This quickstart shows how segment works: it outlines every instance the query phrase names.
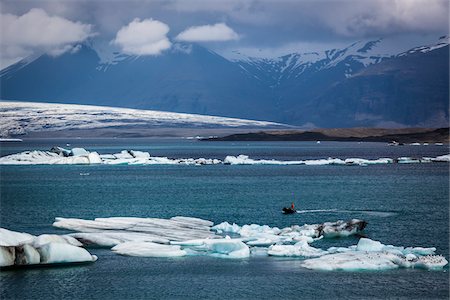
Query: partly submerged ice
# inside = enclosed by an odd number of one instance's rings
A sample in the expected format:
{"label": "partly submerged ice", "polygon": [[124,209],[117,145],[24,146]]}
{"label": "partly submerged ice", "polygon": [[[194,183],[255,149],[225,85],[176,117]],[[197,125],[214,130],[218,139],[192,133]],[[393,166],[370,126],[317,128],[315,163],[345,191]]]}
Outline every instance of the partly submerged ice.
{"label": "partly submerged ice", "polygon": [[325,250],[311,246],[316,240],[324,238],[346,237],[360,234],[368,224],[364,221],[356,219],[345,221],[329,222],[318,224],[293,225],[289,227],[281,228],[266,225],[250,224],[241,226],[237,224],[225,222],[215,225],[211,221],[187,217],[175,217],[168,219],[123,217],[113,217],[109,218],[97,218],[92,220],[57,218],[53,226],[78,231],[68,235],[87,245],[93,245],[112,248],[113,252],[127,256],[158,257],[172,257],[202,255],[222,258],[241,259],[253,256],[271,256],[294,257],[303,260],[302,264],[305,268],[321,270],[383,270],[397,268],[411,268],[440,269],[448,263],[444,257],[435,254],[436,248],[406,247],[397,247],[362,237],[358,244],[350,247],[332,247]]}
{"label": "partly submerged ice", "polygon": [[148,152],[129,150],[124,150],[119,153],[111,154],[99,154],[96,152],[90,152],[83,148],[74,148],[70,150],[59,147],[54,147],[49,151],[27,151],[2,157],[0,159],[0,165],[28,165],[51,164],[93,164],[116,165],[215,165],[219,164],[232,165],[300,165],[313,166],[326,165],[363,166],[379,164],[406,163],[445,162],[450,162],[450,154],[440,156],[433,158],[429,157],[415,158],[408,157],[392,158],[365,159],[361,158],[348,158],[344,159],[338,158],[314,159],[310,160],[298,160],[280,161],[282,160],[253,159],[245,155],[231,156],[226,156],[224,160],[213,158],[179,158],[157,157],[151,156]]}
{"label": "partly submerged ice", "polygon": [[361,238],[356,246],[351,246],[347,248],[330,248],[317,258],[307,259],[301,263],[304,267],[317,270],[343,270],[348,271],[371,270],[386,270],[400,268],[442,269],[448,262],[442,255],[434,255],[436,248],[408,247],[408,248],[385,245],[378,241],[374,241],[366,238]]}
{"label": "partly submerged ice", "polygon": [[91,254],[85,249],[81,247],[83,245],[76,239],[69,236],[65,236],[44,234],[36,237],[26,233],[22,233],[11,231],[0,227],[0,267],[5,267],[29,265],[44,264],[67,263],[92,262],[98,258]]}
{"label": "partly submerged ice", "polygon": [[179,216],[168,219],[128,217],[97,218],[92,220],[57,218],[53,226],[78,232],[64,235],[41,235],[36,237],[25,233],[12,232],[5,229],[0,229],[0,266],[43,263],[45,264],[96,261],[96,257],[89,254],[81,245],[108,247],[115,253],[126,256],[159,257],[207,256],[232,259],[244,259],[254,256],[270,256],[293,257],[302,260],[301,265],[306,268],[318,270],[383,270],[399,268],[441,269],[448,264],[446,258],[435,254],[436,248],[406,247],[388,245],[366,238],[361,238],[357,244],[349,247],[332,247],[324,250],[310,245],[322,238],[346,237],[360,234],[368,223],[357,219],[317,224],[294,225],[283,228],[273,227],[266,225],[250,224],[241,226],[234,223],[223,222],[214,226],[211,221],[196,218]]}

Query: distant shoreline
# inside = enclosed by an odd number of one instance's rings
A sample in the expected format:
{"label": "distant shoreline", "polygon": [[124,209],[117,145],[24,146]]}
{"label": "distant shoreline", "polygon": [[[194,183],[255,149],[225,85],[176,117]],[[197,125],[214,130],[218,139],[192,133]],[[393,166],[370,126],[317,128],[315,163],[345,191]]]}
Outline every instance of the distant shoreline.
{"label": "distant shoreline", "polygon": [[423,143],[449,143],[449,127],[445,128],[415,128],[393,129],[363,128],[320,129],[308,131],[300,130],[283,130],[263,131],[229,135],[221,137],[217,137],[202,139],[202,141],[329,141],[362,142],[395,142],[400,144],[420,142]]}

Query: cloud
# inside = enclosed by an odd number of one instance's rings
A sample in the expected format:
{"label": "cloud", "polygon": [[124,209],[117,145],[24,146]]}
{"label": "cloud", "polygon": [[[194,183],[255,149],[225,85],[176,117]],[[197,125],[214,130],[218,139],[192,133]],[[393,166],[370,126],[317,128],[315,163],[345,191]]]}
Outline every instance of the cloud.
{"label": "cloud", "polygon": [[2,14],[0,19],[2,52],[2,59],[6,60],[14,58],[23,57],[31,54],[36,51],[43,51],[53,55],[58,55],[71,50],[75,44],[83,41],[89,37],[94,35],[91,25],[78,22],[74,22],[64,18],[56,16],[50,16],[42,9],[32,9],[20,16],[12,14]]}
{"label": "cloud", "polygon": [[389,35],[401,33],[426,33],[438,31],[443,29],[448,31],[448,2],[444,0],[379,0],[375,1],[346,1],[343,3],[349,9],[338,9],[338,7],[330,9],[333,13],[321,15],[323,21],[339,35],[343,36],[356,37],[371,35]]}
{"label": "cloud", "polygon": [[151,19],[145,19],[141,21],[138,17],[127,25],[123,27],[117,32],[116,37],[111,43],[118,45],[125,53],[136,55],[158,55],[163,51],[171,47],[171,43],[167,37],[167,34],[170,29],[168,25],[159,21]]}
{"label": "cloud", "polygon": [[176,39],[181,41],[196,42],[221,41],[226,41],[235,40],[239,39],[239,35],[231,28],[224,23],[218,23],[213,25],[195,26],[190,27],[185,30],[178,35]]}

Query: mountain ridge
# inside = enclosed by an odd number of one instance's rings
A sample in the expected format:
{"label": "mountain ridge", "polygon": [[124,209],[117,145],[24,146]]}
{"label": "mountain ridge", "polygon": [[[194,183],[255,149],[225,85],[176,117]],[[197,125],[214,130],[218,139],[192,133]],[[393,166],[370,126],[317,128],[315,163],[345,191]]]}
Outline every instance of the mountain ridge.
{"label": "mountain ridge", "polygon": [[[441,127],[448,122],[448,88],[439,83],[433,90],[434,82],[440,82],[448,76],[448,36],[440,39],[437,44],[416,47],[398,54],[375,54],[382,40],[356,42],[343,49],[333,49],[318,53],[293,53],[274,59],[249,58],[238,60],[228,59],[215,52],[195,44],[178,43],[165,53],[158,56],[134,56],[115,52],[106,59],[100,56],[91,43],[76,46],[77,53],[67,53],[57,57],[43,55],[24,60],[1,71],[1,98],[8,100],[41,101],[114,106],[222,116],[273,121],[300,126],[326,127],[381,126],[389,124],[394,127],[429,125]],[[392,88],[376,82],[386,82],[392,74],[378,72],[380,65],[391,69],[401,77],[399,92],[392,97]],[[403,68],[394,67],[405,59],[423,69],[414,71],[431,74],[431,78],[422,79],[417,73],[414,78],[407,74],[408,65]],[[405,100],[422,81],[423,90],[418,93],[423,100],[414,99],[414,108]],[[426,116],[422,112],[425,101],[435,102],[437,109],[427,109]],[[369,105],[364,105],[368,98],[376,106],[385,105],[387,110],[376,111]],[[429,53],[438,53],[431,61]],[[394,110],[398,114],[388,114],[389,110]],[[375,78],[371,89],[370,78]],[[404,114],[399,113],[402,107],[406,110]],[[436,69],[438,75],[433,75],[432,69]],[[418,111],[420,117],[412,116]],[[421,61],[428,61],[429,67]],[[379,74],[376,78],[370,75]]]}

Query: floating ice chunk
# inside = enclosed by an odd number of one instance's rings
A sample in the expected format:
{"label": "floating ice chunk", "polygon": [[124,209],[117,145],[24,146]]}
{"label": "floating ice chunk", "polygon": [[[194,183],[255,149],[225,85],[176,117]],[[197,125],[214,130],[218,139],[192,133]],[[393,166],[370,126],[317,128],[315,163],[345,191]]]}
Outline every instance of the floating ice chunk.
{"label": "floating ice chunk", "polygon": [[436,162],[450,162],[450,154],[445,155],[439,156],[433,159],[432,160]]}
{"label": "floating ice chunk", "polygon": [[173,217],[170,219],[176,221],[180,222],[193,224],[201,226],[205,226],[209,227],[213,225],[214,223],[208,220],[192,217],[176,216],[177,217]]}
{"label": "floating ice chunk", "polygon": [[23,233],[11,231],[4,228],[0,228],[0,246],[18,246],[18,245],[30,242],[35,238],[34,236],[27,233]]}
{"label": "floating ice chunk", "polygon": [[122,255],[134,256],[149,257],[175,257],[184,256],[188,253],[179,247],[181,246],[173,245],[163,245],[155,243],[149,242],[127,242],[118,245],[112,248],[112,251]]}
{"label": "floating ice chunk", "polygon": [[150,154],[147,152],[138,151],[130,150],[129,153],[135,158],[139,158],[147,160],[150,159]]}
{"label": "floating ice chunk", "polygon": [[260,238],[255,240],[251,240],[245,243],[248,245],[251,246],[267,247],[272,245],[276,243],[278,240],[275,241],[271,239],[267,238]]}
{"label": "floating ice chunk", "polygon": [[305,241],[300,241],[293,245],[274,245],[270,247],[269,246],[268,255],[275,256],[283,256],[304,257],[317,257],[326,254],[327,252],[323,250],[316,248],[312,247]]}
{"label": "floating ice chunk", "polygon": [[277,235],[281,233],[280,229],[276,227],[271,228],[270,226],[266,225],[250,224],[252,225],[243,225],[240,231],[239,232],[240,235],[244,237],[254,236],[273,235]]}
{"label": "floating ice chunk", "polygon": [[341,248],[333,247],[328,249],[324,255],[318,258],[305,260],[303,266],[310,269],[325,270],[346,270],[350,271],[361,270],[382,270],[398,268],[399,267],[408,268],[440,269],[449,263],[443,256],[437,255],[429,255],[434,253],[435,248],[423,248],[419,247],[415,248],[409,247],[410,248],[397,247],[390,245],[384,245],[378,241],[374,241],[366,238],[361,238],[357,245],[346,248]]}
{"label": "floating ice chunk", "polygon": [[52,234],[44,234],[35,238],[32,242],[33,247],[38,248],[48,243],[58,243],[69,244],[75,246],[82,246],[83,244],[81,243],[73,237],[69,236],[63,236]]}
{"label": "floating ice chunk", "polygon": [[235,233],[239,234],[241,227],[235,223],[231,224],[227,222],[223,222],[219,224],[212,227],[212,228],[210,229],[215,230],[220,233],[222,232]]}
{"label": "floating ice chunk", "polygon": [[96,261],[97,257],[92,255],[86,250],[83,248],[75,246],[69,244],[57,243],[48,243],[37,249],[40,255],[41,259],[41,263],[61,263],[84,262],[89,262]]}
{"label": "floating ice chunk", "polygon": [[419,257],[417,261],[414,264],[414,268],[428,269],[429,270],[441,269],[446,266],[448,262],[446,258],[440,255],[426,255],[428,256],[423,256]]}
{"label": "floating ice chunk", "polygon": [[398,163],[405,163],[403,164],[410,163],[419,163],[421,162],[420,159],[413,158],[409,157],[399,157],[397,160]]}
{"label": "floating ice chunk", "polygon": [[384,270],[395,269],[399,267],[399,265],[393,262],[398,259],[398,256],[389,253],[369,252],[342,252],[344,253],[339,253],[324,255],[320,257],[305,260],[302,264],[305,268],[317,270],[324,270],[328,271],[337,270],[351,271],[370,270]]}
{"label": "floating ice chunk", "polygon": [[14,265],[15,259],[15,247],[0,246],[0,267],[10,266]]}
{"label": "floating ice chunk", "polygon": [[385,246],[381,242],[372,240],[367,238],[361,238],[358,243],[357,246],[356,250],[359,251],[377,252],[382,251]]}
{"label": "floating ice chunk", "polygon": [[187,246],[204,246],[205,244],[205,239],[196,239],[196,240],[178,241],[171,241],[170,244],[172,245]]}
{"label": "floating ice chunk", "polygon": [[259,164],[272,165],[291,165],[302,164],[305,162],[301,161],[289,161],[267,160],[255,160],[250,158],[246,155],[239,155],[237,156],[226,156],[223,162],[224,164],[235,165],[255,165]]}
{"label": "floating ice chunk", "polygon": [[420,247],[408,247],[402,251],[404,255],[405,254],[413,254],[422,256],[425,255],[432,255],[435,253],[436,249],[435,247],[426,248]]}
{"label": "floating ice chunk", "polygon": [[70,234],[70,236],[76,239],[86,246],[90,246],[94,245],[100,247],[106,247],[110,248],[115,246],[125,241],[122,241],[124,240],[109,237],[110,234],[96,233],[72,233],[74,234]]}
{"label": "floating ice chunk", "polygon": [[393,159],[387,158],[381,158],[373,160],[364,159],[358,158],[348,158],[350,159],[345,159],[345,164],[350,165],[365,165],[382,164],[386,164],[393,163]]}
{"label": "floating ice chunk", "polygon": [[251,256],[268,256],[268,248],[262,247],[252,247],[251,249],[250,247],[250,252]]}
{"label": "floating ice chunk", "polygon": [[32,246],[28,244],[23,244],[25,245],[15,247],[15,264],[18,265],[24,265],[39,264],[40,262],[40,255],[38,251]]}
{"label": "floating ice chunk", "polygon": [[207,248],[211,253],[210,255],[217,257],[224,258],[245,258],[249,257],[250,253],[249,247],[240,240],[232,239],[214,239],[210,240],[205,240],[205,244]]}
{"label": "floating ice chunk", "polygon": [[[304,161],[304,164],[308,166],[324,165],[328,165],[330,164],[330,160],[326,159],[320,159],[316,160],[310,160]],[[340,161],[336,160],[335,163],[336,164],[340,164]],[[342,163],[343,164],[344,164],[343,160]]]}
{"label": "floating ice chunk", "polygon": [[52,147],[50,151],[55,153],[61,156],[66,157],[70,156],[71,154],[71,150],[66,149],[61,147]]}
{"label": "floating ice chunk", "polygon": [[324,223],[318,227],[319,235],[317,236],[323,235],[325,238],[344,237],[356,234],[362,231],[367,226],[367,222],[362,220],[357,219],[353,219],[346,222],[341,220],[333,223],[328,222]]}
{"label": "floating ice chunk", "polygon": [[97,152],[90,152],[88,155],[89,163],[92,164],[101,164],[102,162],[102,160]]}
{"label": "floating ice chunk", "polygon": [[88,156],[89,152],[83,148],[73,148],[71,151],[71,155],[74,156]]}

